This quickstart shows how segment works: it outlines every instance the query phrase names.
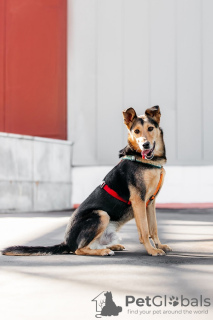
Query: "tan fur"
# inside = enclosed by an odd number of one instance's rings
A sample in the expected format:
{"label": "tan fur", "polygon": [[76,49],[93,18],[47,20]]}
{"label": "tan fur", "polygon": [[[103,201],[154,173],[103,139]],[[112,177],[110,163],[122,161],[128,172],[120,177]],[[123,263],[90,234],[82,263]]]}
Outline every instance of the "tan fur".
{"label": "tan fur", "polygon": [[139,239],[141,243],[143,243],[148,253],[149,254],[154,256],[159,255],[165,255],[165,253],[163,250],[154,248],[151,244],[149,240],[149,230],[146,212],[146,204],[141,198],[139,190],[138,191],[136,187],[130,186],[130,200],[132,204],[135,219],[139,235]]}
{"label": "tan fur", "polygon": [[[158,183],[160,179],[160,176],[161,170],[157,169],[147,170],[143,173],[143,180],[145,184],[146,188],[146,197],[145,201],[149,201],[147,200],[155,193]],[[159,190],[159,192],[163,184],[165,175],[165,171],[163,167],[162,170],[163,174],[163,178],[162,182],[161,187]]]}
{"label": "tan fur", "polygon": [[125,249],[125,247],[123,245],[119,244],[115,245],[113,245],[109,247],[108,248],[113,251],[121,251]]}
{"label": "tan fur", "polygon": [[92,255],[103,256],[110,255],[111,252],[113,252],[109,249],[91,249],[88,247],[83,247],[85,248],[77,249],[75,252],[76,255]]}
{"label": "tan fur", "polygon": [[[160,177],[160,169],[153,169],[151,170],[147,170],[142,173],[137,175],[137,181],[143,180],[145,184],[146,188],[146,192],[145,201],[142,202],[140,192],[137,188],[130,186],[131,194],[131,201],[134,213],[134,215],[139,234],[139,239],[141,243],[143,243],[148,253],[152,255],[163,255],[162,249],[164,251],[169,251],[173,250],[166,244],[161,244],[161,243],[158,237],[157,224],[156,218],[155,203],[155,199],[146,209],[146,203],[150,197],[154,194],[158,184]],[[156,248],[152,247],[149,241],[149,236],[151,237],[154,243]],[[163,168],[163,179],[164,181],[165,171]],[[161,186],[162,188],[163,181]],[[161,251],[154,251],[159,250]]]}
{"label": "tan fur", "polygon": [[[141,123],[142,122],[138,121],[134,124],[134,128],[130,133],[130,130],[128,130],[128,141],[131,146],[135,151],[140,152],[140,148],[139,144],[141,143],[142,144],[148,141],[153,145],[154,141],[156,142],[155,153],[154,151],[155,156],[159,156],[163,153],[163,149],[164,145],[162,139],[161,133],[159,128],[155,128],[154,125],[150,124],[148,117],[144,115],[143,115],[138,117],[138,118],[142,118],[144,120],[144,124],[143,127]],[[154,128],[153,132],[148,131],[149,126]],[[139,133],[135,133],[135,129],[140,131]]]}
{"label": "tan fur", "polygon": [[36,253],[18,253],[14,250],[13,252],[5,252],[4,255],[11,256],[40,256],[49,255],[45,253],[46,254],[41,254],[40,252]]}
{"label": "tan fur", "polygon": [[130,133],[128,135],[128,140],[129,144],[132,148],[138,152],[140,152],[140,148],[134,136]]}
{"label": "tan fur", "polygon": [[[31,254],[18,253],[14,252],[5,252],[4,255],[11,256],[30,256]],[[33,254],[36,255],[40,255],[38,254]]]}
{"label": "tan fur", "polygon": [[165,244],[161,244],[161,243],[158,236],[157,225],[156,215],[155,204],[155,199],[152,204],[150,204],[147,208],[147,217],[149,229],[150,238],[151,237],[156,247],[157,248],[161,249],[164,251],[172,251],[172,250],[169,246]]}
{"label": "tan fur", "polygon": [[16,251],[16,250],[15,248],[13,252],[5,252],[4,255],[11,256],[45,256],[50,254],[47,253],[39,253],[41,252],[35,253],[20,253]]}

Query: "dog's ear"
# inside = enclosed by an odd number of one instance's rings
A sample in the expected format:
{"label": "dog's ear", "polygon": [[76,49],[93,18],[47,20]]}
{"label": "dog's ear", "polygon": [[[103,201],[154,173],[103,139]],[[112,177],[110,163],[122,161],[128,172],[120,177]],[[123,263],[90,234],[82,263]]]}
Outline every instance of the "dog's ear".
{"label": "dog's ear", "polygon": [[158,123],[159,126],[161,114],[159,106],[152,106],[154,107],[150,108],[145,111],[145,115],[152,118],[152,119]]}
{"label": "dog's ear", "polygon": [[130,129],[131,125],[132,125],[133,121],[137,116],[135,110],[133,108],[129,108],[125,110],[124,109],[123,114],[124,122],[128,129]]}

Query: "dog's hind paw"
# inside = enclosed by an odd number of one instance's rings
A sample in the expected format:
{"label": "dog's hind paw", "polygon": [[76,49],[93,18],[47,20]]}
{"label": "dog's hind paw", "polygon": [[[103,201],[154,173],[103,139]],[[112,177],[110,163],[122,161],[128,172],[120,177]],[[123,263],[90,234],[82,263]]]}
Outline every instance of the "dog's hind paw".
{"label": "dog's hind paw", "polygon": [[114,251],[110,250],[109,255],[115,255]]}
{"label": "dog's hind paw", "polygon": [[123,245],[119,244],[115,245],[113,245],[109,247],[107,247],[113,251],[121,251],[125,250],[125,247]]}
{"label": "dog's hind paw", "polygon": [[102,250],[101,255],[104,256],[110,256],[114,255],[114,251],[113,251],[109,249],[102,249],[101,252]]}

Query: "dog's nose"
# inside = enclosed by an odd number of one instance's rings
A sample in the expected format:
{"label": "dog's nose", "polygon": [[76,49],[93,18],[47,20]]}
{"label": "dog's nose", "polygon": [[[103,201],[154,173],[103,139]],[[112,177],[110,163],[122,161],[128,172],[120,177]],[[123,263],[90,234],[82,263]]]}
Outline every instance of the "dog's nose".
{"label": "dog's nose", "polygon": [[150,143],[148,141],[144,143],[143,146],[145,149],[149,149],[150,145]]}

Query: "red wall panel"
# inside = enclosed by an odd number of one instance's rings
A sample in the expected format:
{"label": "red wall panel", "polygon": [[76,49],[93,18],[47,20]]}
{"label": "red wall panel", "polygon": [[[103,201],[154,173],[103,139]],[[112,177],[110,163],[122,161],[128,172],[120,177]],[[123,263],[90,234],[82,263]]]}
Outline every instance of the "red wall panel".
{"label": "red wall panel", "polygon": [[5,112],[4,114],[5,102],[5,55],[5,4],[6,0],[0,0],[0,131],[4,131],[5,129],[5,123],[4,118]]}
{"label": "red wall panel", "polygon": [[66,0],[6,0],[6,33],[5,50],[6,54],[5,67],[5,131],[7,132],[62,139],[66,139],[67,135],[66,122],[66,13]]}

